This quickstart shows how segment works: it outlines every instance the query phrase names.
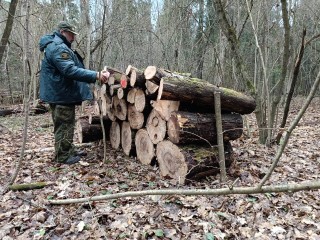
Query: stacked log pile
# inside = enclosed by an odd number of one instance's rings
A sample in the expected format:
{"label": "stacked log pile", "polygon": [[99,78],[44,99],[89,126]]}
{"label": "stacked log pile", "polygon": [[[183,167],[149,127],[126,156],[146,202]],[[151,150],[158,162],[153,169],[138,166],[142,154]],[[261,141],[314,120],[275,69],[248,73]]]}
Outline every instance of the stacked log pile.
{"label": "stacked log pile", "polygon": [[[149,65],[144,71],[129,65],[125,72],[112,68],[107,68],[111,75],[107,84],[97,87],[94,94],[97,101],[95,109],[95,115],[103,114],[105,130],[113,149],[122,149],[127,156],[134,156],[143,164],[158,164],[162,176],[175,179],[182,183],[187,179],[199,179],[219,172],[219,163],[217,146],[217,136],[214,111],[214,92],[220,91],[221,99],[222,122],[226,164],[227,168],[233,162],[231,141],[237,139],[242,135],[243,127],[242,115],[252,113],[256,107],[254,99],[242,93],[229,89],[216,86],[206,81],[175,73]],[[101,139],[101,125],[99,130],[97,124],[88,124],[87,120],[79,119],[77,129],[82,142]],[[95,136],[90,138],[90,133]]]}

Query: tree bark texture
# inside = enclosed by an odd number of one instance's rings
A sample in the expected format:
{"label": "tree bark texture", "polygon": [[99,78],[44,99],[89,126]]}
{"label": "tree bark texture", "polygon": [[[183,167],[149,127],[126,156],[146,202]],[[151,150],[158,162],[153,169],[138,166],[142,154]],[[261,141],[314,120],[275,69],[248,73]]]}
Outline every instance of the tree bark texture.
{"label": "tree bark texture", "polygon": [[[205,114],[201,114],[188,112],[179,111],[172,113],[170,118],[167,123],[168,134],[169,138],[173,143],[178,144],[200,144],[204,145],[207,144],[208,146],[217,144],[217,136],[215,115],[209,113]],[[225,141],[235,140],[241,137],[243,130],[243,122],[241,114],[223,114],[222,117],[223,139]]]}
{"label": "tree bark texture", "polygon": [[[79,143],[85,143],[97,141],[102,139],[103,137],[102,127],[100,123],[100,118],[99,121],[91,125],[88,118],[80,118],[77,120],[76,127],[76,131],[78,138]],[[111,121],[108,119],[104,119],[103,123],[104,125],[106,136],[109,136],[109,133],[111,125]],[[109,138],[106,139],[109,140]]]}
{"label": "tree bark texture", "polygon": [[169,100],[180,101],[180,109],[182,110],[193,112],[214,112],[214,91],[221,91],[221,108],[222,112],[233,112],[241,114],[249,114],[254,111],[256,106],[255,101],[253,98],[242,93],[230,89],[218,87],[203,80],[192,78],[164,77],[166,78],[162,78],[163,82],[163,86],[161,98],[163,100]]}

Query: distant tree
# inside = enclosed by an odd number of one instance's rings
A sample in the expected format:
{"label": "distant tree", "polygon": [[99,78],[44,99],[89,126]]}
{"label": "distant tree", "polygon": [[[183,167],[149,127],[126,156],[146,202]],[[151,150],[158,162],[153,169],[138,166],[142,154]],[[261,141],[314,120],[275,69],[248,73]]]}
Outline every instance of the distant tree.
{"label": "distant tree", "polygon": [[0,63],[1,63],[10,37],[14,21],[14,19],[18,2],[20,1],[18,0],[11,0],[9,8],[8,16],[6,22],[5,28],[1,38],[0,47]]}

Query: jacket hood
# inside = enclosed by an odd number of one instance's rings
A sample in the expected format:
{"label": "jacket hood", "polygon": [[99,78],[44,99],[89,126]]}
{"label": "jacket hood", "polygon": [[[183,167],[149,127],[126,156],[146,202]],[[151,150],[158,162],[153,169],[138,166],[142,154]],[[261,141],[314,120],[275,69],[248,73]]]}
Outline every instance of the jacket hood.
{"label": "jacket hood", "polygon": [[58,32],[56,31],[51,34],[47,34],[41,37],[39,43],[39,48],[42,53],[49,43],[50,44],[51,42],[62,43],[62,42],[65,43],[70,49],[71,47],[71,43],[69,43],[65,37]]}
{"label": "jacket hood", "polygon": [[49,43],[53,42],[54,36],[55,38],[55,34],[53,32],[52,34],[48,34],[41,37],[39,43],[39,48],[42,53],[46,47]]}

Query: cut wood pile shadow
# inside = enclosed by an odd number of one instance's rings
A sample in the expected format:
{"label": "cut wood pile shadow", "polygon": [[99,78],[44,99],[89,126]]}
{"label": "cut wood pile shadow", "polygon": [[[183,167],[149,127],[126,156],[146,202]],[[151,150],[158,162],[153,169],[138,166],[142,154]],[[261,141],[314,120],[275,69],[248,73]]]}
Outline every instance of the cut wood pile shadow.
{"label": "cut wood pile shadow", "polygon": [[183,184],[188,179],[196,180],[219,173],[219,161],[217,143],[217,135],[214,108],[214,93],[219,90],[221,98],[222,124],[226,166],[229,167],[233,161],[232,146],[230,141],[237,139],[242,136],[243,128],[242,115],[252,113],[255,108],[255,100],[251,97],[231,89],[216,86],[206,81],[152,66],[142,70],[129,65],[125,72],[112,68],[107,68],[111,74],[107,84],[95,87],[94,93],[95,99],[93,115],[79,118],[77,122],[76,132],[81,143],[101,140],[103,136],[101,122],[103,122],[106,137],[114,149],[122,149],[126,155],[135,157],[143,164],[158,164],[162,176],[172,178]]}

